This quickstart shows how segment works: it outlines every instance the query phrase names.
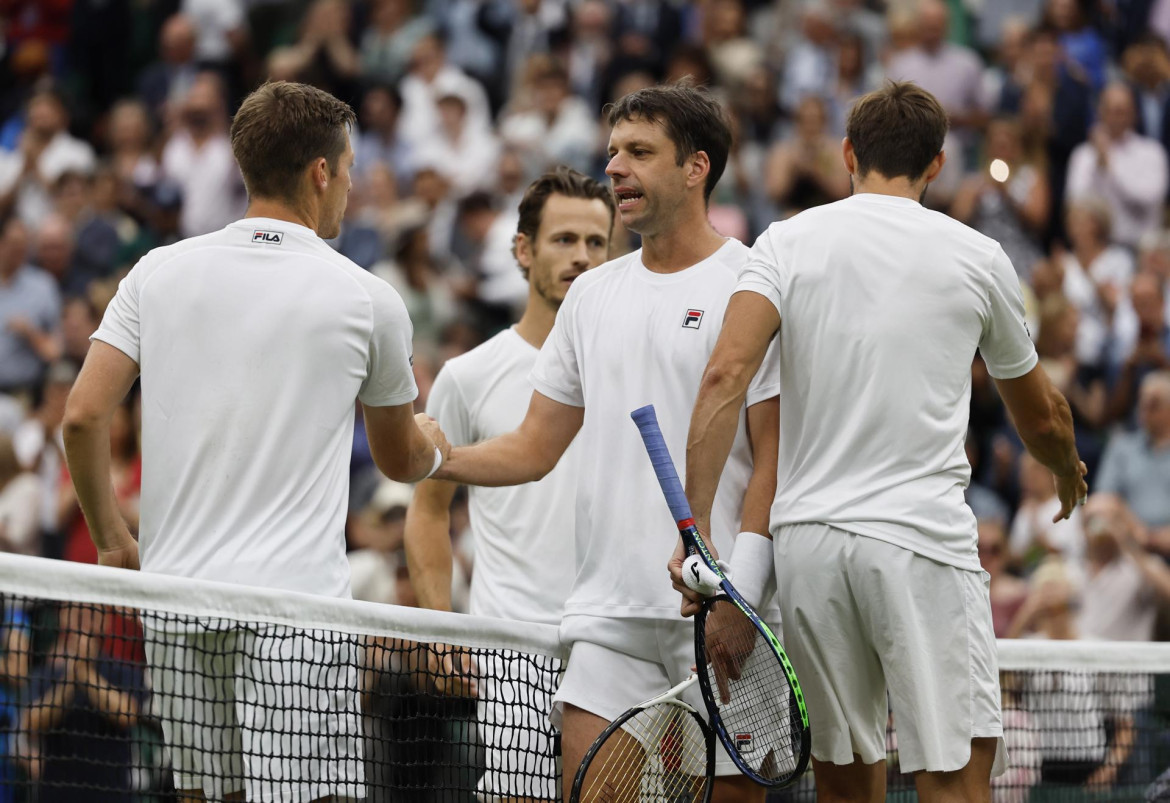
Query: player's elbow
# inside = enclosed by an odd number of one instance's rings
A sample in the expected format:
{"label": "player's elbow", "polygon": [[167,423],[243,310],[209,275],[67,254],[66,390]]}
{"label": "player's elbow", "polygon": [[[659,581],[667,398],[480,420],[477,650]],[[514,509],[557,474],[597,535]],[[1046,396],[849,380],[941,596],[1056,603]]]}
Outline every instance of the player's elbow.
{"label": "player's elbow", "polygon": [[96,406],[75,394],[71,394],[67,401],[62,421],[62,435],[67,440],[73,437],[81,436],[99,429],[108,416]]}
{"label": "player's elbow", "polygon": [[706,368],[702,377],[699,391],[700,395],[734,396],[745,392],[751,377],[747,370],[747,366],[735,361],[712,360]]}

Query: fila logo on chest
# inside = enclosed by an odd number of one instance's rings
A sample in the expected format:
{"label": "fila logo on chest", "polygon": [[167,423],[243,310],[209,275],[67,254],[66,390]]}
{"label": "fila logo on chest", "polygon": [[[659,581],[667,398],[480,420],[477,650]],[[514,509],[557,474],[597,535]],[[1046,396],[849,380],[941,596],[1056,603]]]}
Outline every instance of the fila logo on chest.
{"label": "fila logo on chest", "polygon": [[694,329],[699,329],[704,315],[704,311],[697,309],[687,309],[682,322],[682,327]]}
{"label": "fila logo on chest", "polygon": [[251,240],[253,244],[278,245],[282,245],[283,232],[266,230],[254,230]]}

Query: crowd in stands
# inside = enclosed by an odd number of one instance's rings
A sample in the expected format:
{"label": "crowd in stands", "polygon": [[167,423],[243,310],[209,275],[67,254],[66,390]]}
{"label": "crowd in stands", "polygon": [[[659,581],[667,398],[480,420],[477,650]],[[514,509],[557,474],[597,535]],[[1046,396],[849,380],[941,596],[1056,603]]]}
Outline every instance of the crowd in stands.
{"label": "crowd in stands", "polygon": [[[968,450],[974,474],[967,498],[979,522],[979,554],[989,574],[997,636],[1145,640],[1170,638],[1170,234],[1165,222],[1170,183],[1170,0],[404,0],[0,0],[0,550],[84,562],[97,560],[64,465],[60,430],[64,401],[119,278],[149,249],[218,229],[243,214],[247,198],[227,140],[231,112],[248,91],[266,79],[310,82],[350,102],[356,111],[354,184],[344,227],[333,247],[399,290],[414,323],[420,411],[439,367],[514,321],[528,290],[510,252],[519,195],[540,172],[562,162],[603,179],[607,133],[601,108],[631,90],[688,76],[723,99],[736,136],[727,171],[711,196],[710,219],[721,233],[750,243],[771,222],[849,195],[839,147],[852,99],[888,78],[915,81],[937,95],[951,116],[946,165],[924,202],[998,240],[1017,268],[1041,362],[1071,403],[1093,497],[1067,521],[1051,523],[1059,506],[1048,471],[1024,454],[983,364],[975,359]],[[379,478],[356,413],[348,536],[358,598],[409,605],[415,601],[401,553],[403,518],[411,489]],[[113,479],[124,517],[135,528],[142,465],[137,445],[139,397],[135,392],[113,422]],[[457,608],[475,564],[463,497],[457,499]],[[613,257],[638,245],[618,224]],[[6,620],[7,638],[18,638],[23,624]]]}

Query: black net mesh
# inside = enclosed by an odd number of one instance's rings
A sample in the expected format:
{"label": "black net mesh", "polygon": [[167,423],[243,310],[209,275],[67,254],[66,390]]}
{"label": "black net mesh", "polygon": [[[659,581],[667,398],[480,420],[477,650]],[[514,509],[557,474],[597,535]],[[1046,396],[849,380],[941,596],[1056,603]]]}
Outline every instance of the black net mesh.
{"label": "black net mesh", "polygon": [[[210,799],[239,790],[252,799],[305,799],[337,794],[375,801],[456,801],[558,798],[559,765],[547,715],[560,673],[557,659],[503,649],[449,648],[431,644],[425,635],[412,640],[352,635],[346,632],[172,614],[134,608],[74,603],[0,593],[0,803],[176,800],[175,781],[202,786]],[[1069,669],[1027,669],[1002,673],[1005,733],[1013,767],[993,784],[995,801],[1170,801],[1170,668],[1152,673],[1146,669],[1111,673]],[[894,727],[888,737],[889,800],[914,800],[912,777],[898,775],[898,737]],[[769,798],[774,801],[814,801],[811,774]],[[415,613],[387,607],[387,621]],[[468,619],[469,644],[482,627]],[[1124,651],[1128,645],[1100,645],[1100,651]]]}
{"label": "black net mesh", "polygon": [[[176,789],[202,789],[209,800],[243,791],[249,800],[312,800],[330,795],[381,801],[463,801],[507,798],[556,799],[559,770],[556,745],[547,715],[560,673],[557,659],[505,650],[450,648],[399,639],[354,636],[346,633],[184,616],[124,608],[3,596],[4,620],[0,674],[0,802],[175,800]],[[453,678],[452,665],[464,674]]]}

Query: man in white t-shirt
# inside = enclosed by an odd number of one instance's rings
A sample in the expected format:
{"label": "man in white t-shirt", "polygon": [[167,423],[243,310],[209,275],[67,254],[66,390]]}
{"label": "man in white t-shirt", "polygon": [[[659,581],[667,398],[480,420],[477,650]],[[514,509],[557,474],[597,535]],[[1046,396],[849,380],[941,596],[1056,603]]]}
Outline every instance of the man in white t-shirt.
{"label": "man in white t-shirt", "polygon": [[[552,470],[580,430],[575,526],[575,576],[560,630],[572,650],[553,713],[561,725],[565,794],[589,745],[621,712],[687,678],[694,663],[693,628],[682,616],[660,569],[678,535],[629,412],[654,402],[667,444],[680,455],[699,379],[724,317],[726,304],[748,252],[741,243],[721,237],[706,220],[707,198],[725,165],[732,135],[720,107],[706,93],[678,84],[632,92],[611,108],[608,167],[624,226],[641,234],[643,248],[576,278],[530,376],[535,389],[525,418],[517,430],[478,445],[451,450],[449,470],[438,477],[478,485],[511,485],[539,479]],[[735,453],[721,487],[716,512],[715,540],[727,552],[736,543],[731,563],[771,558],[766,509],[773,493],[779,403],[776,384],[760,382],[736,410]],[[721,753],[715,800],[763,800],[763,790],[735,773],[734,765]],[[765,588],[747,591],[763,601]],[[697,691],[690,702],[703,709]],[[574,547],[565,540],[566,560]]]}
{"label": "man in white t-shirt", "polygon": [[[445,363],[428,396],[428,409],[454,447],[468,445],[513,431],[521,424],[534,388],[529,376],[572,282],[606,260],[616,207],[609,187],[563,166],[532,182],[521,201],[513,252],[529,285],[527,306],[519,322],[469,352]],[[540,481],[515,486],[470,488],[469,507],[475,550],[469,613],[558,626],[576,570],[572,554],[579,445],[572,447],[555,468]],[[500,659],[475,673],[466,655],[438,650],[434,656],[440,688],[479,696],[479,734],[485,747],[487,770],[478,787],[482,794],[513,799],[557,799],[554,739],[543,722],[526,722],[536,739],[517,747],[513,736],[515,711],[505,703],[530,694],[535,706],[551,707],[559,676],[553,662]],[[408,511],[405,542],[411,578],[422,607],[450,611],[452,563],[449,510],[458,485],[431,478],[418,485]]]}
{"label": "man in white t-shirt", "polygon": [[[102,565],[176,575],[346,598],[351,594],[344,538],[354,401],[361,401],[374,461],[390,478],[411,483],[438,469],[446,442],[435,442],[417,427],[412,404],[417,392],[410,365],[412,328],[402,301],[391,287],[334,252],[322,239],[337,236],[350,187],[352,112],[346,104],[311,86],[275,82],[258,89],[243,102],[232,125],[232,143],[251,198],[247,217],[216,232],[151,251],[123,280],[105,315],[67,404],[64,426],[67,461]],[[355,644],[266,635],[264,629],[148,633],[147,652],[178,788],[185,798],[311,800],[330,795],[363,795]],[[109,470],[109,423],[114,411],[141,372],[143,473],[139,541],[135,541],[118,512]],[[290,649],[308,662],[269,666]],[[223,693],[217,700],[189,693],[194,684]]]}
{"label": "man in white t-shirt", "polygon": [[[976,521],[963,496],[971,475],[964,448],[974,354],[980,351],[1028,450],[1054,472],[1061,505],[1057,517],[1067,517],[1087,490],[1074,444],[1070,408],[1037,364],[1015,272],[998,243],[920,204],[927,185],[942,170],[946,117],[936,98],[910,83],[893,83],[859,100],[849,116],[843,157],[855,188],[853,196],[772,225],[758,240],[727,310],[736,326],[724,328],[702,381],[688,439],[687,493],[703,533],[735,426],[733,411],[778,332],[779,369],[761,368],[784,386],[778,480],[771,521],[786,648],[803,686],[809,712],[819,801],[884,800],[887,694],[897,728],[901,770],[914,773],[921,800],[988,800],[991,774],[1003,772],[1000,696],[987,578],[978,561]],[[678,588],[681,556],[670,564]]]}

